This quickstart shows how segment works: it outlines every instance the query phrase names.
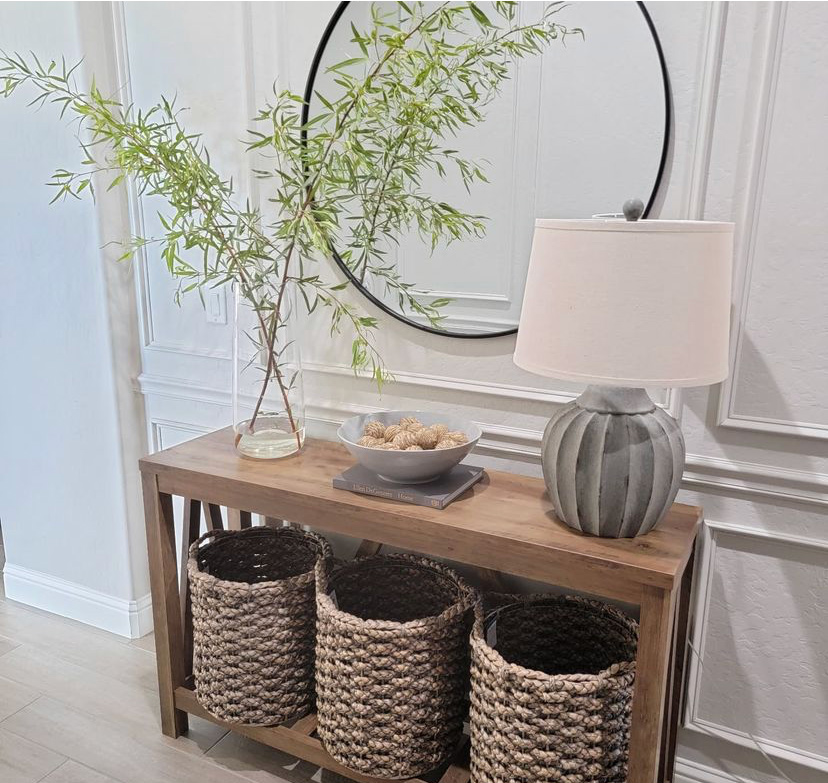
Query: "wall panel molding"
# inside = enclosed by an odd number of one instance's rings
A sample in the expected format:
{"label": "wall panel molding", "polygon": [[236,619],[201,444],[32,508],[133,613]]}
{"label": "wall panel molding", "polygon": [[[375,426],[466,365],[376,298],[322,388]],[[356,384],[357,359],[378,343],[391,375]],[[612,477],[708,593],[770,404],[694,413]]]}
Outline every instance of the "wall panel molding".
{"label": "wall panel molding", "polygon": [[[391,369],[396,387],[414,386],[423,386],[478,395],[491,396],[504,399],[518,399],[524,401],[528,400],[556,404],[564,404],[573,400],[578,396],[577,392],[547,390],[535,387],[474,380]],[[344,365],[317,363],[303,363],[304,369],[309,372],[333,377],[370,378],[370,373],[354,373],[353,369]]]}
{"label": "wall panel molding", "polygon": [[417,296],[430,299],[435,298],[448,298],[463,301],[496,302],[502,302],[508,304],[512,301],[507,294],[485,292],[477,293],[451,291],[434,289],[426,290],[413,289],[411,293]]}
{"label": "wall panel molding", "polygon": [[712,153],[714,131],[728,10],[728,2],[708,3],[706,26],[705,49],[698,75],[700,85],[699,108],[696,123],[689,177],[685,205],[685,212],[687,219],[704,220],[707,185]]}
{"label": "wall panel molding", "polygon": [[151,442],[153,451],[160,451],[172,445],[171,443],[166,442],[165,431],[171,430],[183,433],[187,439],[193,438],[207,434],[211,430],[207,427],[177,421],[154,417],[150,420],[151,436]]}
{"label": "wall panel molding", "polygon": [[773,499],[790,500],[824,507],[828,505],[828,474],[782,468],[740,461],[717,458],[696,454],[688,454],[682,486],[686,489],[714,490],[718,492],[745,494]]}
{"label": "wall panel molding", "polygon": [[[771,502],[776,499],[823,507],[828,506],[828,475],[692,454],[688,454],[681,488],[694,490],[737,493]],[[493,423],[477,422],[485,432],[478,448],[479,452],[503,459],[539,464],[542,431],[505,426]],[[229,390],[213,388],[178,379],[142,374],[138,380],[137,389],[148,398],[165,398],[212,405],[227,409],[232,404]],[[508,385],[481,384],[455,379],[443,379],[437,384],[434,376],[409,373],[405,382],[415,385],[437,386],[473,394],[492,395],[509,399],[534,399],[559,404],[567,403],[576,396]],[[323,427],[327,436],[335,440],[337,428],[347,417],[384,409],[380,406],[309,399],[306,406],[307,420]],[[195,434],[201,434],[209,430],[197,424],[166,419],[162,425],[190,430]],[[156,429],[157,418],[152,418],[153,445],[158,448]]]}
{"label": "wall panel molding", "polygon": [[723,417],[718,418],[718,425],[729,428],[758,433],[764,433],[822,439],[828,439],[828,426],[817,423],[752,416],[745,416],[734,413],[729,409]]}
{"label": "wall panel molding", "polygon": [[[392,369],[391,373],[395,380],[395,386],[426,386],[441,390],[448,390],[507,399],[529,400],[553,404],[565,404],[575,399],[580,393],[563,390],[551,390],[528,386],[466,379]],[[342,365],[308,362],[303,364],[304,369],[309,372],[336,377],[349,377],[370,378],[370,374],[366,372],[355,374],[352,368]],[[667,390],[665,402],[662,407],[675,417],[678,413],[677,396],[678,389]]]}
{"label": "wall panel molding", "polygon": [[828,540],[819,539],[712,520],[705,520],[702,530],[700,544],[702,555],[694,587],[695,598],[694,625],[689,660],[684,721],[685,728],[706,736],[713,736],[776,758],[797,763],[821,771],[828,772],[828,754],[818,754],[777,741],[752,735],[739,729],[706,719],[699,714],[699,700],[704,673],[703,665],[698,658],[704,659],[705,648],[709,625],[709,618],[716,558],[720,535],[724,534],[749,538],[775,543],[782,547],[802,547],[823,553],[828,567]]}
{"label": "wall panel molding", "polygon": [[737,269],[739,274],[734,310],[734,329],[731,342],[731,374],[720,387],[717,420],[718,426],[759,433],[768,433],[813,438],[828,439],[828,426],[816,423],[741,414],[735,408],[735,394],[740,374],[740,361],[745,339],[744,330],[749,303],[756,250],[758,228],[760,224],[769,150],[786,25],[787,3],[775,2],[769,5],[766,24],[761,83],[754,125],[751,132],[751,148],[753,152],[746,195],[739,222],[743,232],[736,246]]}
{"label": "wall panel molding", "polygon": [[765,44],[762,58],[763,68],[753,127],[750,133],[752,154],[745,197],[739,222],[741,230],[735,248],[736,269],[738,282],[735,289],[733,321],[734,330],[731,336],[730,374],[719,389],[718,425],[729,427],[738,427],[739,423],[733,412],[734,391],[738,378],[739,359],[743,344],[745,315],[747,311],[755,254],[755,249],[765,177],[769,142],[771,134],[774,107],[784,32],[784,3],[775,2],[769,5],[765,33]]}
{"label": "wall panel molding", "polygon": [[683,759],[676,759],[674,783],[753,783],[746,778],[728,773],[699,763]]}
{"label": "wall panel molding", "polygon": [[[136,292],[143,351],[152,351],[208,358],[231,359],[231,351],[223,348],[206,349],[193,342],[164,341],[157,336],[154,325],[152,295],[150,281],[150,264],[145,247],[139,247],[134,254],[132,262],[135,266]],[[133,104],[131,72],[127,26],[124,1],[120,0],[112,3],[113,28],[112,33],[116,55],[117,79],[120,86],[119,99],[126,105]],[[122,185],[126,189],[129,207],[130,237],[147,237],[144,203],[132,179],[128,177]],[[244,9],[247,4],[240,4]]]}
{"label": "wall panel molding", "polygon": [[[440,322],[442,327],[459,331],[483,331],[489,333],[494,329],[501,331],[517,328],[517,322],[513,320],[497,319],[489,316],[463,315],[460,311],[445,315]],[[428,325],[428,319],[418,314],[410,314],[406,317],[415,322]]]}

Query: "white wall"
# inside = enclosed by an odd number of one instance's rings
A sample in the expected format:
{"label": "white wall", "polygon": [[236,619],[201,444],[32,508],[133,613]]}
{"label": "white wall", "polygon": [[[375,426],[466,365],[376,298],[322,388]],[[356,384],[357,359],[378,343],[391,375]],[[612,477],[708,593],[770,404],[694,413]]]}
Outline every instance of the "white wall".
{"label": "white wall", "polygon": [[[80,157],[73,131],[48,108],[35,114],[22,92],[15,99],[0,102],[0,257],[0,349],[2,368],[0,403],[3,436],[0,440],[0,512],[7,560],[4,577],[7,597],[44,607],[128,636],[145,632],[151,624],[143,538],[134,467],[137,456],[146,446],[139,395],[132,389],[140,356],[135,347],[135,299],[130,270],[117,270],[112,263],[113,250],[100,251],[118,223],[118,197],[99,202],[97,210],[88,200],[49,206],[51,194],[44,185],[56,167],[75,165]],[[80,14],[73,4],[10,4],[0,4],[0,46],[10,51],[35,51],[76,61],[84,55],[98,66],[99,82],[107,77],[101,5],[92,4]],[[108,299],[121,305],[116,315],[109,310]]]}
{"label": "white wall", "polygon": [[[678,767],[681,781],[782,781],[780,771],[798,783],[825,780],[828,713],[828,484],[826,340],[825,149],[820,142],[828,131],[825,40],[828,4],[684,3],[650,3],[672,78],[675,116],[671,157],[658,216],[735,220],[739,225],[731,381],[719,388],[662,393],[659,398],[682,420],[689,452],[681,500],[704,505],[708,521],[700,554],[693,640],[702,657],[692,668]],[[125,51],[134,94],[144,103],[162,89],[176,89],[227,170],[244,178],[244,162],[233,143],[275,75],[300,90],[318,37],[335,3],[128,4],[122,17],[116,12],[114,37]],[[426,335],[384,318],[381,345],[398,380],[379,398],[369,382],[354,378],[347,368],[347,340],[329,341],[325,323],[311,320],[305,332],[306,389],[312,433],[331,438],[338,423],[352,413],[378,407],[424,407],[454,410],[478,421],[485,430],[480,455],[489,464],[538,475],[541,430],[555,406],[571,399],[576,387],[550,382],[517,370],[510,360],[514,340],[460,341]],[[176,309],[165,270],[150,256],[140,271],[142,375],[151,448],[164,447],[229,422],[229,325],[209,323],[197,297]],[[18,192],[25,186],[27,210],[41,203],[28,167],[14,176]],[[44,120],[19,113],[29,135]],[[138,219],[150,220],[152,205],[138,205]],[[754,748],[759,739],[768,758]]]}

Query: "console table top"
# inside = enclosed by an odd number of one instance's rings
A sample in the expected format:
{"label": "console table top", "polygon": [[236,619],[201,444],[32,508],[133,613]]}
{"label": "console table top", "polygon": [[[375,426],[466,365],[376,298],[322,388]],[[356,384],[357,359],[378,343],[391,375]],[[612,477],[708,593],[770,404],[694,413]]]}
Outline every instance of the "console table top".
{"label": "console table top", "polygon": [[142,473],[155,475],[159,491],[310,525],[315,528],[384,543],[401,548],[636,603],[644,587],[672,590],[682,573],[693,548],[701,513],[700,508],[676,503],[651,533],[635,539],[602,539],[574,532],[557,519],[542,480],[489,469],[485,478],[443,510],[333,489],[331,479],[355,462],[342,445],[308,438],[302,452],[284,459],[261,461],[240,456],[234,449],[232,428],[226,428],[145,457],[140,463]]}

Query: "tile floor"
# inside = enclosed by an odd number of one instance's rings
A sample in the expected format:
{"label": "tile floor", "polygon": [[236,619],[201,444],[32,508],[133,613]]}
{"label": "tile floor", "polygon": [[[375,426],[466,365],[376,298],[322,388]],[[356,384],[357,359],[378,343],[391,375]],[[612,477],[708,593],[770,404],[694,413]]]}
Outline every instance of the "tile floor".
{"label": "tile floor", "polygon": [[[211,723],[191,717],[189,734],[174,741],[161,735],[155,687],[155,663],[151,636],[134,642],[6,599],[0,586],[0,783],[223,783],[306,783],[345,783],[345,779],[244,738],[229,734]],[[0,568],[4,560],[0,545]]]}

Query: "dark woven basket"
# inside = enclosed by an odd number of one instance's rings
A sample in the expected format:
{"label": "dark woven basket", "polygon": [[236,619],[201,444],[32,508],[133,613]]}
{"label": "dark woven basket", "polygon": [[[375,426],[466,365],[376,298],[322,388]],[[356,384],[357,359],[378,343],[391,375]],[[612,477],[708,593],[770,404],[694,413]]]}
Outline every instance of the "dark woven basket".
{"label": "dark woven basket", "polygon": [[394,779],[414,777],[440,766],[453,752],[462,732],[469,670],[468,638],[478,594],[449,568],[424,558],[404,555],[381,555],[349,562],[328,575],[323,568],[317,568],[317,648],[316,665],[318,733],[328,752],[339,762],[366,775]]}
{"label": "dark woven basket", "polygon": [[332,555],[328,542],[318,535],[292,528],[256,527],[241,531],[212,531],[200,537],[189,549],[188,573],[192,600],[195,690],[199,702],[214,716],[229,722],[264,725],[277,724],[310,712],[314,702],[315,565],[328,562]]}
{"label": "dark woven basket", "polygon": [[606,604],[572,596],[514,596],[484,621],[479,611],[471,637],[472,660],[470,728],[471,732],[471,783],[622,783],[626,782],[631,703],[633,691],[638,630],[636,622]]}

